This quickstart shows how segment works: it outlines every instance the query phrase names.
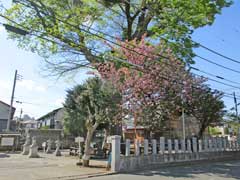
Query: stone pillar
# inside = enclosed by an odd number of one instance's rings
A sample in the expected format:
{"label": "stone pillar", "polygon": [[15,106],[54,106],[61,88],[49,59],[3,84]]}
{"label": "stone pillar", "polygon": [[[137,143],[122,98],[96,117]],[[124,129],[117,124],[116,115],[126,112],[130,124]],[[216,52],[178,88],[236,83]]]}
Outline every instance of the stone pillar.
{"label": "stone pillar", "polygon": [[186,149],[186,144],[185,139],[182,139],[181,142],[181,152],[184,153],[185,153]]}
{"label": "stone pillar", "polygon": [[33,137],[32,140],[32,145],[30,147],[29,156],[27,157],[32,158],[39,158],[38,151],[38,147],[36,141],[36,137]]}
{"label": "stone pillar", "polygon": [[135,155],[138,156],[140,155],[140,144],[139,140],[136,139],[135,142]]}
{"label": "stone pillar", "polygon": [[219,145],[221,153],[223,150],[224,152],[223,141],[223,137],[219,137]]}
{"label": "stone pillar", "polygon": [[213,151],[212,140],[210,137],[208,141],[209,141],[209,151],[212,152]]}
{"label": "stone pillar", "polygon": [[168,153],[171,154],[172,154],[172,140],[170,139],[168,139]]}
{"label": "stone pillar", "polygon": [[155,154],[153,155],[157,154],[157,142],[154,138],[152,141],[152,154]]}
{"label": "stone pillar", "polygon": [[130,139],[126,139],[126,145],[125,152],[125,156],[130,156]]}
{"label": "stone pillar", "polygon": [[191,144],[191,140],[189,139],[187,139],[187,151],[188,153],[192,153]]}
{"label": "stone pillar", "polygon": [[160,137],[160,153],[163,154],[165,153],[165,138],[164,137]]}
{"label": "stone pillar", "polygon": [[200,138],[198,141],[199,152],[202,152],[203,151],[202,144],[202,140]]}
{"label": "stone pillar", "polygon": [[[56,147],[56,149],[54,153],[55,156],[61,156],[61,153],[60,148],[61,144],[60,140],[56,140],[58,141],[55,141]],[[80,152],[79,151],[79,153],[80,153]]]}
{"label": "stone pillar", "polygon": [[209,150],[209,142],[208,138],[205,138],[204,141],[204,152],[208,152]]}
{"label": "stone pillar", "polygon": [[[240,133],[239,131],[237,137],[238,146],[238,150],[240,150]],[[240,129],[238,130],[240,131]]]}
{"label": "stone pillar", "polygon": [[52,140],[50,139],[48,140],[47,141],[47,148],[46,153],[48,154],[52,153]]}
{"label": "stone pillar", "polygon": [[174,142],[174,147],[175,153],[178,153],[179,151],[179,143],[178,139],[175,139]]}
{"label": "stone pillar", "polygon": [[197,153],[197,138],[195,137],[193,137],[192,140],[193,152],[196,153]]}
{"label": "stone pillar", "polygon": [[221,151],[220,141],[220,137],[216,137],[216,147],[217,151]]}
{"label": "stone pillar", "polygon": [[144,155],[148,155],[149,146],[148,141],[147,139],[144,139]]}
{"label": "stone pillar", "polygon": [[234,141],[234,151],[237,151],[237,141]]}
{"label": "stone pillar", "polygon": [[169,161],[172,162],[173,161],[172,148],[172,140],[170,139],[168,139],[168,149]]}
{"label": "stone pillar", "polygon": [[227,151],[227,138],[225,137],[223,137],[223,150],[226,151]]}
{"label": "stone pillar", "polygon": [[29,134],[26,138],[25,144],[23,146],[23,150],[22,155],[28,155],[29,153],[31,142],[31,140]]}
{"label": "stone pillar", "polygon": [[115,135],[117,136],[113,136],[111,137],[112,143],[112,151],[111,166],[111,171],[116,172],[118,172],[120,169],[120,144],[121,136]]}

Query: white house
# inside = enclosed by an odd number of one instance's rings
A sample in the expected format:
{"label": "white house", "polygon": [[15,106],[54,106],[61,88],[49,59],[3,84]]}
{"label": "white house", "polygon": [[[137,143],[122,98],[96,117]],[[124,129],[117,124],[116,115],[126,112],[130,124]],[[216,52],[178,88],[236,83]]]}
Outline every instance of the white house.
{"label": "white house", "polygon": [[[10,109],[10,105],[9,105],[6,103],[2,101],[0,101],[0,132],[4,132],[2,131],[6,130],[7,126],[7,123]],[[13,106],[12,111],[12,119],[14,114],[16,109]],[[15,130],[13,129],[12,128],[13,128],[11,124],[11,129],[11,130]]]}
{"label": "white house", "polygon": [[43,128],[45,127],[51,129],[63,129],[63,124],[64,110],[63,108],[59,108],[57,109],[56,109],[39,118],[38,120],[37,118],[37,128]]}

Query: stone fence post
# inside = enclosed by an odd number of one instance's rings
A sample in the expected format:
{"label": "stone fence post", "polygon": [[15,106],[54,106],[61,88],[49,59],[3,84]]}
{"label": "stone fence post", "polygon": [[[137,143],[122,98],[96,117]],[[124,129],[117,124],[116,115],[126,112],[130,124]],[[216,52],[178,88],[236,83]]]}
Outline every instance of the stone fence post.
{"label": "stone fence post", "polygon": [[140,155],[140,144],[139,140],[136,139],[135,142],[135,155],[138,156]]}
{"label": "stone fence post", "polygon": [[179,143],[178,139],[175,139],[174,142],[174,147],[175,153],[178,153],[179,151]]}
{"label": "stone fence post", "polygon": [[187,151],[188,153],[192,153],[191,144],[191,140],[189,139],[187,139]]}
{"label": "stone fence post", "polygon": [[186,143],[185,139],[181,139],[181,152],[184,153],[185,153],[186,149]]}
{"label": "stone fence post", "polygon": [[147,139],[144,139],[144,155],[148,155],[149,146],[148,141]]}
{"label": "stone fence post", "polygon": [[120,169],[120,144],[121,136],[116,135],[111,137],[112,143],[112,151],[111,166],[111,171],[116,172],[118,172]]}
{"label": "stone fence post", "polygon": [[192,145],[194,154],[195,153],[197,153],[197,138],[195,137],[192,138]]}
{"label": "stone fence post", "polygon": [[164,137],[160,137],[160,153],[163,154],[164,154],[165,150],[165,138]]}
{"label": "stone fence post", "polygon": [[202,144],[202,140],[200,139],[199,138],[198,143],[199,152],[202,152],[203,151]]}
{"label": "stone fence post", "polygon": [[153,155],[157,154],[157,143],[156,139],[153,139],[152,142],[152,154],[155,154]]}
{"label": "stone fence post", "polygon": [[125,152],[125,156],[130,156],[130,139],[126,139],[126,145],[125,149],[126,147]]}

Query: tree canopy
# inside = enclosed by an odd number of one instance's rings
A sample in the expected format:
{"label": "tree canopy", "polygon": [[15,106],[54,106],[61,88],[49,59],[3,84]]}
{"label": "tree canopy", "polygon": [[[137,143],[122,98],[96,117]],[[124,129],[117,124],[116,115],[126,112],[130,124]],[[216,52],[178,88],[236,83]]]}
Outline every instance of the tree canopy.
{"label": "tree canopy", "polygon": [[47,63],[48,67],[54,75],[61,75],[67,72],[72,72],[84,67],[89,67],[93,63],[98,62],[102,60],[102,54],[109,50],[104,41],[111,41],[117,43],[114,37],[118,37],[122,40],[126,40],[130,41],[134,39],[140,40],[144,34],[153,43],[159,43],[160,40],[164,41],[173,51],[176,57],[188,63],[193,63],[192,58],[194,55],[192,50],[197,44],[191,41],[191,35],[195,29],[207,25],[211,25],[214,21],[216,14],[220,14],[223,8],[231,5],[232,0],[200,0],[196,1],[182,0],[113,0],[40,0],[36,1],[32,0],[14,0],[12,7],[7,10],[3,16],[8,19],[8,24],[25,30],[29,33],[24,36],[10,33],[9,37],[17,41],[20,48],[33,51],[44,57]]}
{"label": "tree canopy", "polygon": [[90,157],[90,144],[95,131],[99,126],[106,124],[115,124],[116,122],[121,120],[121,113],[120,109],[121,97],[120,93],[115,89],[113,87],[110,83],[102,81],[100,78],[95,77],[87,80],[84,84],[76,86],[73,90],[69,90],[67,96],[64,106],[66,112],[65,115],[66,128],[73,134],[82,135],[86,138],[85,143],[85,147],[83,159],[88,162]]}
{"label": "tree canopy", "polygon": [[[126,59],[126,64],[134,66],[130,68],[119,65],[119,63],[109,62],[99,63],[95,65],[102,78],[112,82],[119,90],[122,94],[123,98],[123,108],[127,115],[132,115],[135,121],[135,125],[143,125],[151,131],[162,131],[163,129],[170,128],[166,122],[170,122],[170,120],[178,118],[181,115],[183,107],[188,115],[196,118],[200,128],[197,135],[202,136],[204,130],[209,124],[221,121],[223,114],[224,103],[221,99],[222,97],[222,93],[218,91],[211,91],[208,85],[205,84],[206,80],[205,78],[196,76],[186,69],[185,65],[174,56],[170,48],[164,48],[164,44],[160,44],[153,46],[148,43],[143,36],[140,41],[135,40],[131,41],[131,45],[126,41],[119,41],[121,48],[116,47],[112,47],[115,57]],[[168,59],[163,60],[156,55],[168,56]],[[166,49],[160,53],[159,49]]]}

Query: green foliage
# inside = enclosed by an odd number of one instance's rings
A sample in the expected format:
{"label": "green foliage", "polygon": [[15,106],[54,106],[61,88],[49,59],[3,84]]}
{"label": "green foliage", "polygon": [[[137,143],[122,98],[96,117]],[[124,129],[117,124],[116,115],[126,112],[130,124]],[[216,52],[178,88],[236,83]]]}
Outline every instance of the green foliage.
{"label": "green foliage", "polygon": [[218,128],[214,127],[209,127],[209,134],[212,135],[217,135],[221,134],[220,130]]}
{"label": "green foliage", "polygon": [[189,115],[190,114],[196,118],[200,126],[199,132],[198,135],[200,138],[205,130],[209,125],[218,123],[223,121],[223,117],[225,113],[224,108],[224,103],[221,99],[222,97],[222,93],[218,91],[210,91],[210,90],[206,85],[202,85],[201,89],[196,89],[192,92],[193,96],[192,102],[186,105],[186,111]]}
{"label": "green foliage", "polygon": [[[30,0],[21,0],[14,4],[4,14],[9,18],[17,23],[14,23],[9,21],[9,23],[15,26],[31,32],[32,35],[22,36],[10,33],[9,37],[18,41],[18,47],[35,52],[52,62],[48,63],[47,69],[52,71],[54,75],[61,75],[68,72],[72,72],[86,66],[86,62],[94,63],[99,61],[98,54],[94,53],[94,49],[100,50],[104,54],[109,49],[100,37],[110,38],[105,35],[108,34],[120,37],[120,39],[131,40],[135,38],[139,40],[145,34],[154,44],[159,43],[162,37],[166,38],[166,43],[173,51],[177,57],[189,63],[193,63],[192,58],[194,55],[192,49],[196,45],[191,40],[191,35],[195,29],[214,23],[215,15],[221,13],[222,8],[230,6],[232,2],[231,0],[197,0],[193,1],[187,0],[151,0],[127,1],[113,0],[109,1],[105,0],[40,0],[36,1]],[[90,30],[94,33],[99,35],[99,38],[86,32]],[[97,32],[86,27],[86,25],[102,32]]]}
{"label": "green foliage", "polygon": [[78,85],[71,90],[67,90],[67,97],[64,104],[65,112],[65,119],[64,117],[65,123],[66,131],[74,135],[86,136],[87,129],[92,127],[96,123],[102,128],[109,123],[113,123],[119,113],[120,104],[121,98],[120,94],[115,90],[110,85],[98,78],[92,78],[87,80],[84,84]]}

